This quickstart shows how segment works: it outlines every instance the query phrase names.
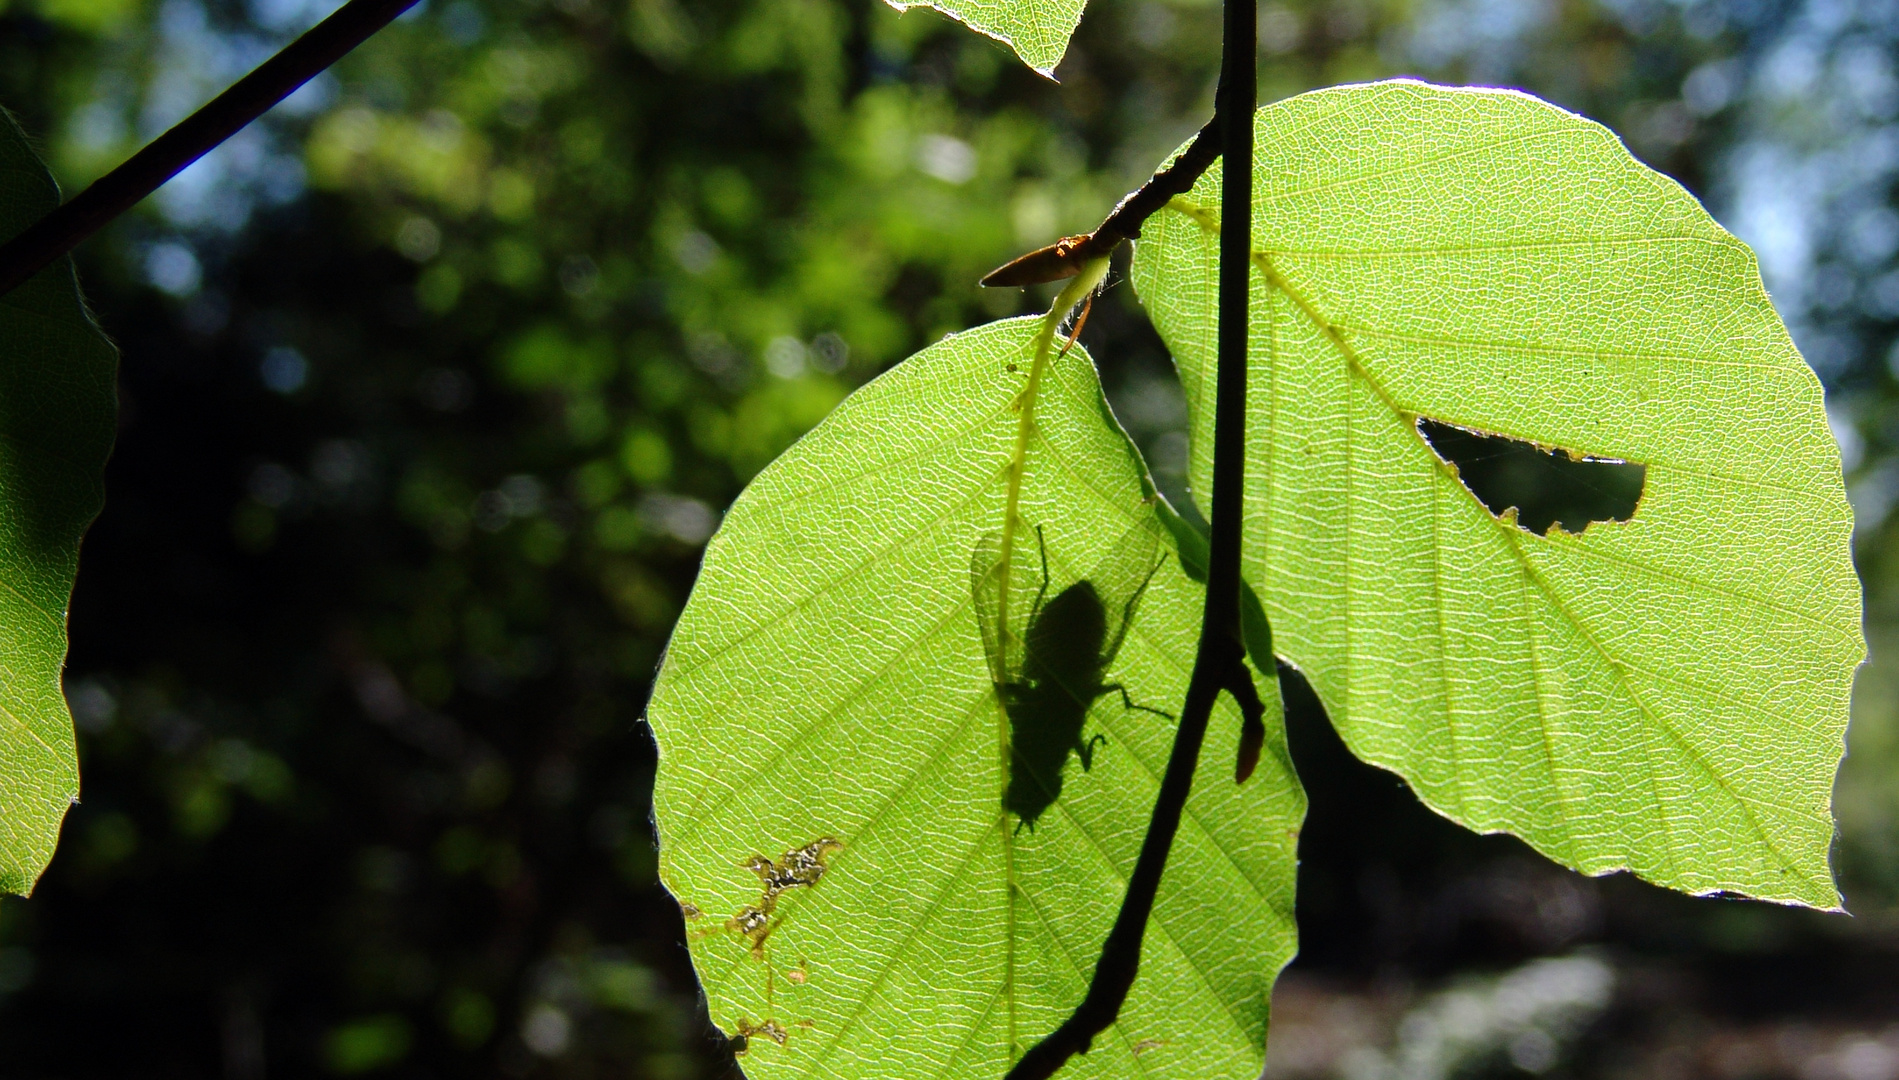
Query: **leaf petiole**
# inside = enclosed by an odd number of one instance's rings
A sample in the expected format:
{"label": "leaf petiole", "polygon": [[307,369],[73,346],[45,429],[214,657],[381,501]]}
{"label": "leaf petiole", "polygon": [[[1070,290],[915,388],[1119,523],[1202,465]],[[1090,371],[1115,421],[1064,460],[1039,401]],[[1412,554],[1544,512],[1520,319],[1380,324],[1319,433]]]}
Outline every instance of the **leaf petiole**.
{"label": "leaf petiole", "polygon": [[1019,528],[1019,507],[1029,445],[1034,431],[1034,409],[1047,369],[1054,358],[1053,343],[1061,324],[1076,305],[1091,296],[1107,275],[1109,261],[1103,256],[1086,265],[1061,291],[1043,318],[1032,343],[1033,357],[1027,381],[1014,402],[1018,425],[1005,482],[1005,512],[999,547],[998,586],[1000,593],[998,616],[1001,635],[1010,635],[1008,603],[1015,542]]}

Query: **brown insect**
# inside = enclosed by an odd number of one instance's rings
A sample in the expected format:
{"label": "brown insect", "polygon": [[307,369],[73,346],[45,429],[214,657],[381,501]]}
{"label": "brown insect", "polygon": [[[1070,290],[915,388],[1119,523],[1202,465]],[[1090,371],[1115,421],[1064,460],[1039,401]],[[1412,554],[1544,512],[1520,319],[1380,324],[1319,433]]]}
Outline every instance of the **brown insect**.
{"label": "brown insect", "polygon": [[[1056,281],[1077,275],[1086,263],[1111,251],[1118,238],[1107,238],[1099,231],[1093,234],[1070,236],[1017,258],[989,273],[979,283],[985,287],[1022,287]],[[1081,312],[1058,357],[1063,356],[1074,346],[1091,313],[1094,292],[1084,299]]]}
{"label": "brown insect", "polygon": [[1084,299],[1082,309],[1062,349],[1057,355],[1057,359],[1063,357],[1073,347],[1084,327],[1092,309],[1092,300],[1098,288]]}
{"label": "brown insect", "polygon": [[[1105,253],[1097,250],[1096,233],[1066,237],[1044,247],[1023,255],[992,271],[979,281],[983,287],[1022,287],[1050,282],[1074,276],[1079,273],[1084,263]],[[1112,244],[1098,246],[1112,249]]]}

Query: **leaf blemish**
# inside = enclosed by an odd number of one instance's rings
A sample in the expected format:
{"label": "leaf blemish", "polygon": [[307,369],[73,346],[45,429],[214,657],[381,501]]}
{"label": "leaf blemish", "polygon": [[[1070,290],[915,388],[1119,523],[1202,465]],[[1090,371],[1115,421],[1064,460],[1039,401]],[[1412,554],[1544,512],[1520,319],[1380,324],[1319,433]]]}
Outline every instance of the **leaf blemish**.
{"label": "leaf blemish", "polygon": [[758,875],[765,887],[759,906],[768,911],[775,905],[776,898],[790,888],[814,886],[828,869],[827,861],[830,853],[842,849],[843,843],[831,837],[822,837],[802,847],[787,851],[778,861],[771,860],[762,855],[753,855],[746,865]]}
{"label": "leaf blemish", "polygon": [[755,954],[762,949],[763,942],[769,931],[769,913],[755,906],[747,906],[726,921],[725,927],[736,932],[750,940]]}
{"label": "leaf blemish", "polygon": [[762,1036],[781,1046],[785,1044],[789,1033],[783,1024],[773,1019],[767,1019],[755,1024],[742,1018],[738,1022],[736,1035],[729,1041],[735,1056],[742,1056],[748,1051],[751,1038]]}
{"label": "leaf blemish", "polygon": [[1163,1038],[1146,1038],[1134,1044],[1130,1051],[1137,1057],[1151,1050],[1171,1044],[1171,1040]]}
{"label": "leaf blemish", "polygon": [[1547,535],[1552,528],[1579,535],[1592,523],[1626,522],[1634,517],[1645,489],[1646,465],[1625,460],[1577,454],[1560,447],[1545,447],[1526,441],[1458,426],[1419,416],[1415,426],[1421,438],[1467,490],[1497,519],[1538,535]]}
{"label": "leaf blemish", "polygon": [[743,908],[724,922],[723,928],[737,933],[748,941],[754,958],[764,961],[764,945],[776,924],[771,918],[779,897],[789,889],[815,886],[828,868],[828,857],[844,846],[839,840],[826,836],[785,852],[777,861],[761,854],[753,854],[743,865],[759,877],[763,887],[758,902]]}

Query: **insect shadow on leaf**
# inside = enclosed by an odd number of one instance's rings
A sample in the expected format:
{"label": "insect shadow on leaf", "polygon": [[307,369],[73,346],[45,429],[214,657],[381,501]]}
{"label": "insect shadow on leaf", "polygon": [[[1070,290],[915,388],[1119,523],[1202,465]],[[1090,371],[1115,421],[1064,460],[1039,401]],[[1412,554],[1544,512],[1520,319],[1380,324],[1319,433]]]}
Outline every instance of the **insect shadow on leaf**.
{"label": "insect shadow on leaf", "polygon": [[1123,684],[1109,679],[1107,672],[1119,654],[1140,601],[1163,559],[1155,535],[1138,525],[1123,536],[1093,573],[1064,587],[1050,600],[1051,579],[1043,529],[1036,527],[1040,564],[1040,583],[1028,612],[1025,632],[1003,625],[1001,595],[1005,583],[1027,577],[1003,572],[998,538],[986,535],[977,545],[972,562],[972,589],[993,683],[1009,724],[1008,774],[1002,807],[1018,818],[1017,830],[1030,828],[1061,794],[1067,758],[1073,752],[1086,772],[1092,768],[1095,750],[1108,742],[1103,734],[1083,735],[1087,717],[1097,699],[1118,692],[1125,708],[1174,719],[1170,713],[1134,702]]}

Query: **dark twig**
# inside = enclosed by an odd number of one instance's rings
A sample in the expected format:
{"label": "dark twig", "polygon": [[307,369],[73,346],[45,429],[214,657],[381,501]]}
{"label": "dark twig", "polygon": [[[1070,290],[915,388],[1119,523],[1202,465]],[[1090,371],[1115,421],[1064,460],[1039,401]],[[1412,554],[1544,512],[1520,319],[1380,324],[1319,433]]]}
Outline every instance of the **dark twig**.
{"label": "dark twig", "polygon": [[1185,151],[1134,192],[1125,197],[1093,233],[1066,238],[1018,258],[986,275],[979,284],[991,287],[1015,287],[1037,284],[1074,276],[1086,262],[1110,254],[1122,240],[1138,238],[1143,223],[1173,197],[1187,192],[1221,152],[1218,114],[1203,126]]}
{"label": "dark twig", "polygon": [[[1207,584],[1199,646],[1175,740],[1138,859],[1084,1000],[1064,1023],[1024,1055],[1009,1072],[1007,1080],[1047,1080],[1074,1054],[1086,1052],[1094,1037],[1113,1023],[1137,976],[1142,939],[1191,785],[1214,703],[1222,689],[1234,694],[1250,718],[1244,737],[1259,723],[1259,700],[1246,667],[1240,631],[1240,559],[1251,234],[1253,119],[1257,96],[1256,7],[1252,0],[1226,0],[1221,81],[1215,119],[1224,155],[1219,263],[1218,334],[1211,529]],[[1209,137],[1204,128],[1195,149]]]}
{"label": "dark twig", "polygon": [[7,293],[73,249],[80,242],[151,193],[177,173],[230,137],[410,8],[418,0],[352,0],[176,126],[168,130],[121,165],[0,247],[0,296]]}
{"label": "dark twig", "polygon": [[1234,777],[1236,783],[1244,783],[1256,769],[1265,741],[1267,733],[1264,723],[1265,706],[1252,680],[1251,674],[1242,662],[1230,666],[1223,687],[1236,701],[1242,713],[1242,725],[1236,756]]}

